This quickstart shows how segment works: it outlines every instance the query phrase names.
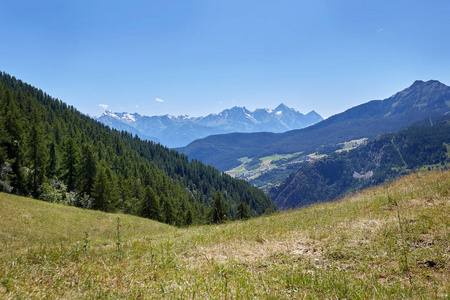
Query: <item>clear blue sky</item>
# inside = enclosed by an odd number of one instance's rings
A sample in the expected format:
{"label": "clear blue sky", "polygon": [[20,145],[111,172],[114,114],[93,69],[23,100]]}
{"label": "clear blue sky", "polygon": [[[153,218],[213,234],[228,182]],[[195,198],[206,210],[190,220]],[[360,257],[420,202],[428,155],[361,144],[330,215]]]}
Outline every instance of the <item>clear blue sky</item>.
{"label": "clear blue sky", "polygon": [[341,112],[348,108],[373,99],[383,99],[412,84],[415,79],[425,80],[434,79],[450,85],[450,0],[406,1],[318,0],[310,1],[220,0],[208,1],[170,0],[142,1],[26,0],[22,1],[0,1],[0,25],[2,30],[0,46],[0,69],[29,83],[91,115],[100,115],[104,109],[98,105],[106,105],[113,111],[137,112],[148,115],[171,114],[205,115],[235,106],[245,106],[250,109],[261,107],[274,108],[282,102],[304,113],[314,109],[325,117]]}

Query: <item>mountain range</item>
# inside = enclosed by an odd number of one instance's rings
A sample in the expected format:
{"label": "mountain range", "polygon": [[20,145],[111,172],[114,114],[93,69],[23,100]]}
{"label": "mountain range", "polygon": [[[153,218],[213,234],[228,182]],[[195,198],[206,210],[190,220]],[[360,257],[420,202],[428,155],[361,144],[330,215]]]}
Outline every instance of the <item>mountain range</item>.
{"label": "mountain range", "polygon": [[186,115],[176,116],[169,115],[157,116],[146,116],[135,113],[132,114],[125,112],[120,113],[109,110],[96,119],[114,129],[126,131],[133,134],[137,134],[140,138],[154,141],[171,148],[181,147],[185,146],[195,140],[203,138],[207,136],[218,134],[223,134],[235,132],[274,132],[278,133],[306,127],[314,124],[323,120],[321,116],[313,110],[305,115],[292,108],[287,107],[285,104],[280,104],[276,109],[258,109],[251,111],[243,107],[234,107],[223,111],[218,114],[212,114],[202,117],[191,117]]}
{"label": "mountain range", "polygon": [[286,154],[301,153],[305,154],[315,153],[320,150],[326,154],[326,149],[331,149],[328,153],[334,151],[336,144],[364,138],[372,139],[380,134],[398,131],[423,119],[448,114],[450,110],[450,87],[436,80],[424,81],[417,80],[409,87],[384,100],[374,100],[349,109],[342,113],[333,116],[316,124],[303,129],[289,131],[282,133],[269,133],[265,132],[253,133],[236,133],[210,136],[193,142],[180,150],[191,158],[200,160],[206,164],[212,165],[222,171],[228,171],[240,165],[243,158],[257,164],[260,158],[276,154]]}

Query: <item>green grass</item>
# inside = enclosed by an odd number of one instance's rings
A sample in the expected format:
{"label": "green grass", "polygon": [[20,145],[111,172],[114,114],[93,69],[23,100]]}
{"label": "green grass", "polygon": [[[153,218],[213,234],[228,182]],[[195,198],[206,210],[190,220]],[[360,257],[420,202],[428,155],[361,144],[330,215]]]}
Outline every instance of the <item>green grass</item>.
{"label": "green grass", "polygon": [[261,174],[270,169],[275,169],[284,168],[277,165],[276,162],[283,160],[289,161],[294,159],[300,159],[303,155],[302,156],[303,151],[291,154],[282,154],[284,155],[276,154],[260,158],[258,164],[251,166],[252,159],[247,157],[240,158],[241,165],[238,166],[230,170],[226,171],[226,173],[234,177],[239,178],[245,178],[249,172],[256,173],[249,178],[254,179],[260,176]]}
{"label": "green grass", "polygon": [[[392,184],[367,190],[337,202],[323,204],[244,221],[211,226],[202,226],[180,229],[148,220],[130,216],[109,214],[56,205],[6,194],[0,195],[0,298],[51,299],[100,299],[105,298],[122,299],[263,299],[334,298],[362,299],[449,298],[450,291],[450,171],[412,174]],[[116,217],[120,217],[118,230]]]}
{"label": "green grass", "polygon": [[[337,152],[348,151],[357,148],[360,145],[368,140],[368,138],[361,138],[363,139],[352,140],[348,142],[345,142],[338,145],[342,145],[342,149],[335,151]],[[358,146],[355,146],[355,142],[358,145]]]}
{"label": "green grass", "polygon": [[263,162],[268,160],[273,161],[277,161],[283,159],[289,159],[295,157],[301,156],[303,152],[296,152],[298,153],[289,154],[279,155],[281,154],[276,154],[269,156],[264,157],[260,159]]}

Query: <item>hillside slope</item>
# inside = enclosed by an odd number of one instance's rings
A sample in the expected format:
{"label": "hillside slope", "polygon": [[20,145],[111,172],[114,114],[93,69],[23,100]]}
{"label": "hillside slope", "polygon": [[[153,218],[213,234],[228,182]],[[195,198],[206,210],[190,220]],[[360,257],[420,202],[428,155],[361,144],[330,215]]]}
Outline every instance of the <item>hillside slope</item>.
{"label": "hillside slope", "polygon": [[261,191],[242,180],[237,180],[217,170],[198,161],[189,161],[187,157],[175,151],[149,141],[143,141],[129,133],[112,130],[104,125],[82,114],[73,107],[5,73],[0,73],[0,191],[5,191],[49,201],[112,212],[122,212],[139,215],[172,224],[183,225],[204,223],[211,219],[209,214],[214,194],[219,190],[224,197],[226,209],[231,218],[235,218],[238,205],[244,202],[248,204],[250,216],[262,215],[267,209],[272,210],[276,208],[272,200]]}
{"label": "hillside slope", "polygon": [[279,208],[285,209],[307,205],[322,201],[331,201],[350,192],[382,183],[423,167],[430,168],[448,168],[450,164],[450,116],[446,116],[447,120],[432,126],[415,126],[409,127],[395,134],[388,134],[382,135],[364,145],[352,150],[336,153],[302,166],[283,181],[280,185],[269,190],[269,194]]}
{"label": "hillside slope", "polygon": [[114,215],[53,204],[0,193],[0,285],[0,298],[55,299],[105,298],[142,299],[158,298],[223,299],[269,298],[273,299],[312,298],[385,299],[444,298],[450,294],[450,255],[450,172],[434,172],[427,174],[419,173],[409,175],[394,183],[360,193],[338,202],[316,205],[298,210],[233,223],[178,229],[146,219],[123,215]]}
{"label": "hillside slope", "polygon": [[450,111],[450,88],[438,81],[432,80],[427,82],[416,81],[409,87],[384,100],[375,100],[352,108],[307,128],[275,134],[271,133],[231,134],[211,136],[191,143],[181,151],[190,157],[198,159],[223,171],[230,170],[240,165],[239,158],[248,157],[256,161],[262,157],[277,154],[288,154],[300,152],[307,154],[316,152],[320,146],[327,146],[348,141],[364,138],[373,138],[382,133],[395,132],[425,118],[443,115]]}

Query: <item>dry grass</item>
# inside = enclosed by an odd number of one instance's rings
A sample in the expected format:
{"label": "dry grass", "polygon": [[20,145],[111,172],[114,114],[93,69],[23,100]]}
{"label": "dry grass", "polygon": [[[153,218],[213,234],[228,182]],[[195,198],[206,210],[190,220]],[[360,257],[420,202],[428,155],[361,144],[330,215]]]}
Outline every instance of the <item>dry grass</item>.
{"label": "dry grass", "polygon": [[428,174],[412,174],[390,185],[368,190],[338,202],[323,204],[255,219],[216,226],[204,226],[178,229],[148,220],[120,215],[120,241],[117,240],[117,215],[107,214],[55,205],[4,194],[0,194],[0,283],[0,298],[64,298],[68,299],[91,298],[221,299],[336,298],[448,298],[450,294],[450,218],[450,172],[439,172]]}

